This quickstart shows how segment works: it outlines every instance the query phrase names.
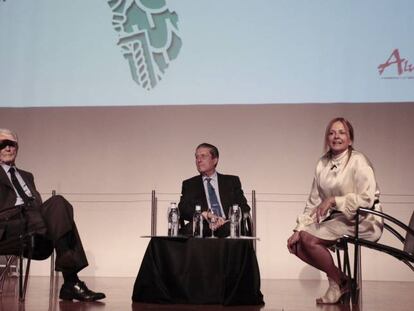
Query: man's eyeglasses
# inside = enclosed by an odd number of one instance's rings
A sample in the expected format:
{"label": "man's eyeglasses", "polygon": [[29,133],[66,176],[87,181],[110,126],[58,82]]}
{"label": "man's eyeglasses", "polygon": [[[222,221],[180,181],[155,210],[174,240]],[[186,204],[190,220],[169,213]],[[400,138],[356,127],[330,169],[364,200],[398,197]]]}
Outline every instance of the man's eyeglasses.
{"label": "man's eyeglasses", "polygon": [[196,160],[200,159],[205,160],[203,159],[207,159],[212,157],[211,154],[201,154],[199,155],[195,155]]}
{"label": "man's eyeglasses", "polygon": [[7,146],[12,147],[18,148],[16,147],[18,147],[18,143],[16,141],[8,140],[1,140],[0,143],[0,150],[1,150],[7,147]]}

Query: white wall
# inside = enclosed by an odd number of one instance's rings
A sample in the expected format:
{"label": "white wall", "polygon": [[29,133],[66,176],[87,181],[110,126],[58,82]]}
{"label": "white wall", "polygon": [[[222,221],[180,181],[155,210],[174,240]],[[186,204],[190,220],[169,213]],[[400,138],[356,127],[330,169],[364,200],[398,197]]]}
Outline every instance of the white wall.
{"label": "white wall", "polygon": [[[155,189],[159,195],[159,234],[165,233],[165,209],[171,200],[178,201],[182,180],[196,174],[194,162],[194,147],[204,141],[215,144],[220,150],[219,172],[239,175],[248,199],[253,188],[257,193],[257,228],[260,239],[257,245],[257,252],[262,278],[323,278],[320,273],[302,263],[287,252],[286,244],[297,215],[302,211],[311,183],[315,164],[322,151],[322,143],[325,126],[330,119],[337,116],[344,116],[352,122],[356,132],[355,147],[365,153],[373,162],[381,190],[384,210],[407,221],[414,208],[414,166],[412,161],[414,152],[414,103],[385,103],[381,104],[339,104],[188,106],[64,108],[0,108],[0,126],[14,129],[19,135],[20,147],[17,165],[35,173],[37,185],[45,200],[53,189],[64,194],[74,205],[77,222],[90,263],[89,267],[82,271],[81,275],[112,276],[136,276],[148,241],[139,237],[150,233],[150,216],[151,190]],[[414,275],[401,263],[386,255],[363,250],[364,279],[414,281]],[[48,261],[33,264],[33,274],[48,274]]]}

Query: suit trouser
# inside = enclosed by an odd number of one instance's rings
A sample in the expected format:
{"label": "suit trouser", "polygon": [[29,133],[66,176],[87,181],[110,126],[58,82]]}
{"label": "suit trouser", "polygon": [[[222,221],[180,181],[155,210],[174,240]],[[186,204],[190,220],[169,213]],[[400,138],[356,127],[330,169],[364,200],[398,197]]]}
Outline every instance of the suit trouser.
{"label": "suit trouser", "polygon": [[78,272],[88,265],[88,263],[76,225],[74,221],[72,205],[62,196],[56,195],[47,200],[41,205],[40,210],[47,229],[47,237],[52,241],[54,246],[56,247],[56,242],[60,240],[64,236],[66,238],[71,250],[69,261],[74,265],[68,270],[67,268],[60,266],[60,254],[58,251],[57,253],[55,266],[57,271],[70,272]]}
{"label": "suit trouser", "polygon": [[[6,238],[1,243],[8,246],[5,248],[11,250],[11,253],[18,253],[21,243],[18,237],[23,230],[34,237],[34,246],[32,255],[32,259],[41,260],[48,258],[56,247],[57,251],[55,269],[62,272],[75,273],[86,267],[88,263],[82,244],[73,216],[73,207],[64,197],[57,195],[47,200],[39,206],[31,206],[23,208],[23,220],[24,226],[18,218],[13,221],[5,221],[7,229]],[[59,251],[59,244],[63,242],[68,252],[63,253]],[[16,210],[23,207],[16,206]]]}

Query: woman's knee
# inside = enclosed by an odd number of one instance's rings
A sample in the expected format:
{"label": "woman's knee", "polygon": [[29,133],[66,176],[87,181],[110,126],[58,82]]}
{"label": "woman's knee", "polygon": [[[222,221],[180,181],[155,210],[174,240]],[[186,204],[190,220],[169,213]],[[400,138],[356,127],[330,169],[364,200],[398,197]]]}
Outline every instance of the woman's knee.
{"label": "woman's knee", "polygon": [[299,240],[302,242],[307,243],[310,239],[310,237],[311,235],[305,231],[300,231],[299,234]]}
{"label": "woman's knee", "polygon": [[311,246],[318,245],[326,247],[329,247],[336,243],[335,242],[335,241],[324,240],[317,237],[305,231],[301,231],[300,238],[301,243],[306,246]]}
{"label": "woman's knee", "polygon": [[311,234],[305,231],[301,231],[299,235],[300,239],[299,239],[301,244],[306,247],[307,246],[311,246],[317,244],[319,239],[314,236]]}

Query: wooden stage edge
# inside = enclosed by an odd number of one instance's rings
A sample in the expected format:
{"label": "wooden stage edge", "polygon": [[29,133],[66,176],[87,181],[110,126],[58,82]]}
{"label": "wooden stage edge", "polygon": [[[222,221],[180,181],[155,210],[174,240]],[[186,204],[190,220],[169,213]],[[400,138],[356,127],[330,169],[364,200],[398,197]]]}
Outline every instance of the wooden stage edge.
{"label": "wooden stage edge", "polygon": [[414,282],[364,281],[363,286],[363,292],[362,301],[358,306],[336,305],[319,306],[315,304],[315,298],[323,294],[328,285],[327,281],[266,279],[261,280],[261,290],[264,296],[265,306],[234,306],[226,307],[218,305],[163,305],[132,303],[131,298],[135,278],[127,277],[88,277],[82,278],[91,289],[105,292],[107,298],[100,302],[90,303],[70,302],[60,301],[58,297],[60,286],[62,282],[62,277],[53,279],[34,276],[29,278],[29,284],[25,303],[18,303],[17,278],[12,278],[6,281],[0,299],[0,311],[111,311],[164,310],[243,310],[256,311],[261,310],[306,311],[313,310],[336,311],[348,310],[403,311],[414,311]]}

